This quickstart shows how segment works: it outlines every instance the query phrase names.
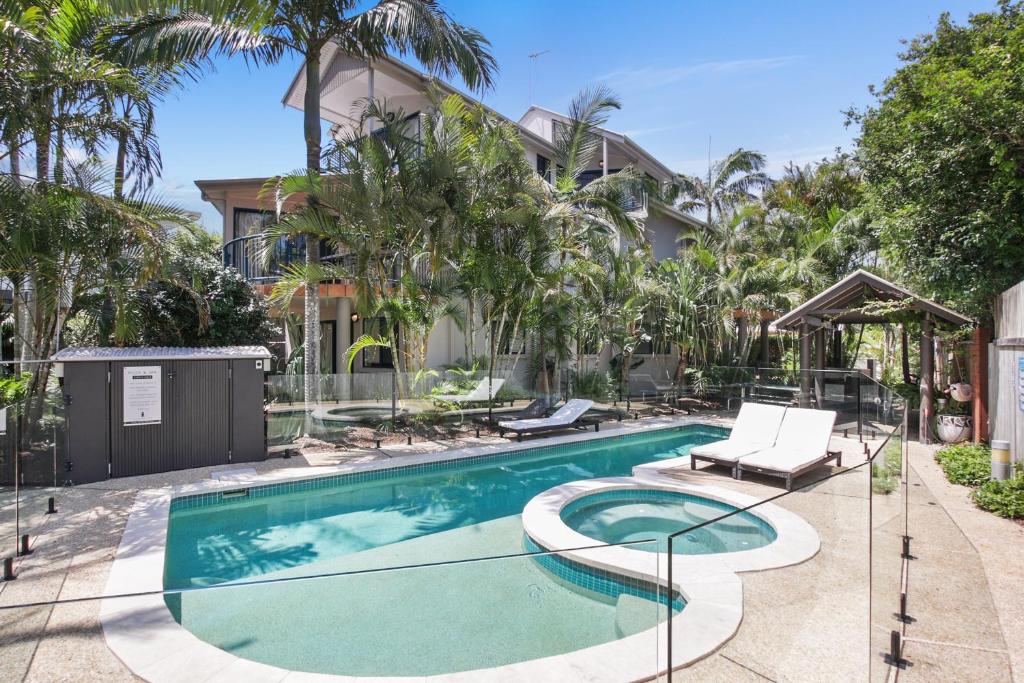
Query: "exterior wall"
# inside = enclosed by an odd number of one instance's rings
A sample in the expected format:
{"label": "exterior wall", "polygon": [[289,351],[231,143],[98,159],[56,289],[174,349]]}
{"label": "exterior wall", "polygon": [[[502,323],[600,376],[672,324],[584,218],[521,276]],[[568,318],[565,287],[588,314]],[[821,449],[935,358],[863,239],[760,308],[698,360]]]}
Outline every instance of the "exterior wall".
{"label": "exterior wall", "polygon": [[653,257],[658,261],[676,256],[678,248],[678,238],[685,225],[674,218],[652,211],[648,215],[645,221],[645,231],[652,250]]}
{"label": "exterior wall", "polygon": [[996,338],[989,348],[989,413],[990,435],[992,439],[1009,441],[1012,460],[1024,464],[1024,281],[1000,295],[995,306],[995,322]]}

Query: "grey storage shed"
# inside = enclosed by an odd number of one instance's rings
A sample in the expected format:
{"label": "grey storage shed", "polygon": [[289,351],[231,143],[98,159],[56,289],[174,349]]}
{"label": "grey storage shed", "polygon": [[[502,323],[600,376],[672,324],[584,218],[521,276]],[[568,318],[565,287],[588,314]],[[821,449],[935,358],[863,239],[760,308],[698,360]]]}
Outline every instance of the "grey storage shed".
{"label": "grey storage shed", "polygon": [[267,455],[264,424],[263,376],[269,366],[270,352],[263,346],[238,346],[230,347],[186,348],[159,347],[139,348],[69,347],[52,356],[62,380],[66,412],[66,479],[76,484],[173,470],[265,460]]}

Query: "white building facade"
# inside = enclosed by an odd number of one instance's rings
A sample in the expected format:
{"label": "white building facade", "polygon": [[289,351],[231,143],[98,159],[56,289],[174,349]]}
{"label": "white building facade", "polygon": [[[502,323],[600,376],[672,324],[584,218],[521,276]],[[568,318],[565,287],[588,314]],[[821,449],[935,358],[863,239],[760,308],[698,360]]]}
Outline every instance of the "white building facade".
{"label": "white building facade", "polygon": [[[351,57],[332,44],[323,51],[321,63],[321,118],[331,123],[332,136],[359,125],[360,100],[372,99],[385,100],[388,108],[416,116],[431,106],[427,93],[432,87],[445,95],[458,92],[454,88],[395,59],[369,62]],[[272,203],[259,197],[265,178],[195,180],[204,198],[222,214],[225,264],[236,267],[268,296],[282,264],[303,256],[298,244],[280,244],[278,263],[266,267],[254,257],[261,231],[272,216]],[[378,321],[361,320],[353,309],[354,288],[346,283],[321,284],[321,369],[326,375],[348,371],[342,356],[353,340],[365,333],[379,334]],[[625,135],[610,130],[598,129],[602,142],[599,155],[581,179],[583,183],[630,166],[662,185],[671,182],[675,173]],[[640,199],[632,209],[642,221],[655,260],[675,256],[679,237],[684,231],[704,225],[696,217]],[[569,121],[564,115],[532,105],[517,122],[527,160],[541,175],[550,179],[554,156],[554,136],[558,125]],[[466,354],[463,336],[450,321],[443,321],[431,335],[427,361],[433,367],[457,362]],[[383,372],[391,370],[390,354],[374,352],[356,359],[353,372]],[[283,104],[302,110],[306,80],[301,68],[283,97]],[[644,373],[663,376],[674,368],[673,357],[654,354],[652,350],[645,358]],[[607,348],[582,360],[585,367],[606,369],[613,350]],[[277,358],[287,358],[291,350],[287,333],[274,345]],[[301,319],[302,301],[298,296],[292,303],[292,311]]]}

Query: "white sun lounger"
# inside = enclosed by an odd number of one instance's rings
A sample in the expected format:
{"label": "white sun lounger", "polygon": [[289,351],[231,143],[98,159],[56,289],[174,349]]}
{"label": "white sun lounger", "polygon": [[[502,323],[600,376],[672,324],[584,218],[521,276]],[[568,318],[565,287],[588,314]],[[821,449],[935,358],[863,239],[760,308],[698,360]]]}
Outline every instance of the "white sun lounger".
{"label": "white sun lounger", "polygon": [[788,408],[773,446],[742,457],[738,461],[737,477],[741,479],[744,472],[752,472],[785,478],[787,490],[792,490],[792,484],[795,477],[831,460],[835,460],[837,466],[841,466],[841,451],[829,451],[828,448],[836,417],[836,412],[801,408]]}
{"label": "white sun lounger", "polygon": [[691,469],[696,469],[697,462],[703,461],[731,468],[734,479],[737,475],[737,464],[741,457],[769,447],[774,444],[787,409],[778,405],[743,402],[734,426],[727,439],[693,447],[690,452]]}
{"label": "white sun lounger", "polygon": [[570,428],[584,428],[590,425],[595,425],[595,431],[599,431],[599,421],[595,418],[584,419],[582,416],[593,406],[593,401],[584,399],[572,399],[567,402],[558,410],[547,418],[540,418],[504,421],[498,423],[499,433],[502,437],[506,431],[515,433],[518,441],[522,439],[523,434],[532,434]]}
{"label": "white sun lounger", "polygon": [[456,395],[452,394],[431,396],[432,400],[453,403],[485,402],[493,399],[504,383],[505,378],[492,378],[490,381],[490,392],[488,392],[489,379],[483,378],[468,394]]}

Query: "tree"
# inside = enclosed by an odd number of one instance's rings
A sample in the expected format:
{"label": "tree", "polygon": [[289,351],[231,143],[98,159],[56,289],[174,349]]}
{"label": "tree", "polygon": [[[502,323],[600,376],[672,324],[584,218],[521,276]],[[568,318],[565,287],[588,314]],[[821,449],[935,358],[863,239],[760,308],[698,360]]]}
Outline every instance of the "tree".
{"label": "tree", "polygon": [[725,158],[710,164],[706,178],[681,174],[677,175],[665,198],[683,211],[703,211],[706,215],[706,224],[711,225],[714,216],[723,216],[731,209],[741,204],[753,201],[756,197],[754,192],[769,185],[771,180],[763,171],[766,156],[758,152],[738,148]]}
{"label": "tree", "polygon": [[220,240],[198,229],[179,231],[171,238],[163,272],[138,291],[139,317],[141,321],[137,344],[144,346],[190,346],[267,345],[278,331],[271,320],[268,303],[238,271],[224,266],[221,260]]}
{"label": "tree", "polygon": [[[132,61],[152,62],[154,58],[177,62],[194,61],[215,53],[242,54],[256,63],[273,63],[288,51],[302,56],[305,84],[303,131],[306,149],[306,171],[317,175],[321,171],[320,72],[322,50],[333,41],[347,54],[369,61],[386,58],[390,53],[411,54],[428,69],[449,77],[458,74],[473,90],[491,86],[497,66],[481,33],[453,21],[436,0],[382,0],[360,12],[358,0],[342,0],[326,3],[315,0],[227,0],[155,0],[142,6],[153,11],[147,17],[127,23],[123,31],[123,46]],[[319,280],[308,280],[304,297],[305,402],[315,403],[319,362]],[[303,233],[308,276],[317,273],[320,233]]]}
{"label": "tree", "polygon": [[915,38],[901,56],[903,64],[875,93],[877,103],[863,111],[850,113],[850,121],[861,125],[857,156],[868,184],[868,201],[881,212],[879,235],[885,255],[911,285],[985,322],[991,322],[993,297],[1024,277],[1024,13],[1020,2],[1003,0],[996,11],[972,15],[966,25],[958,25],[943,13],[933,33]]}

